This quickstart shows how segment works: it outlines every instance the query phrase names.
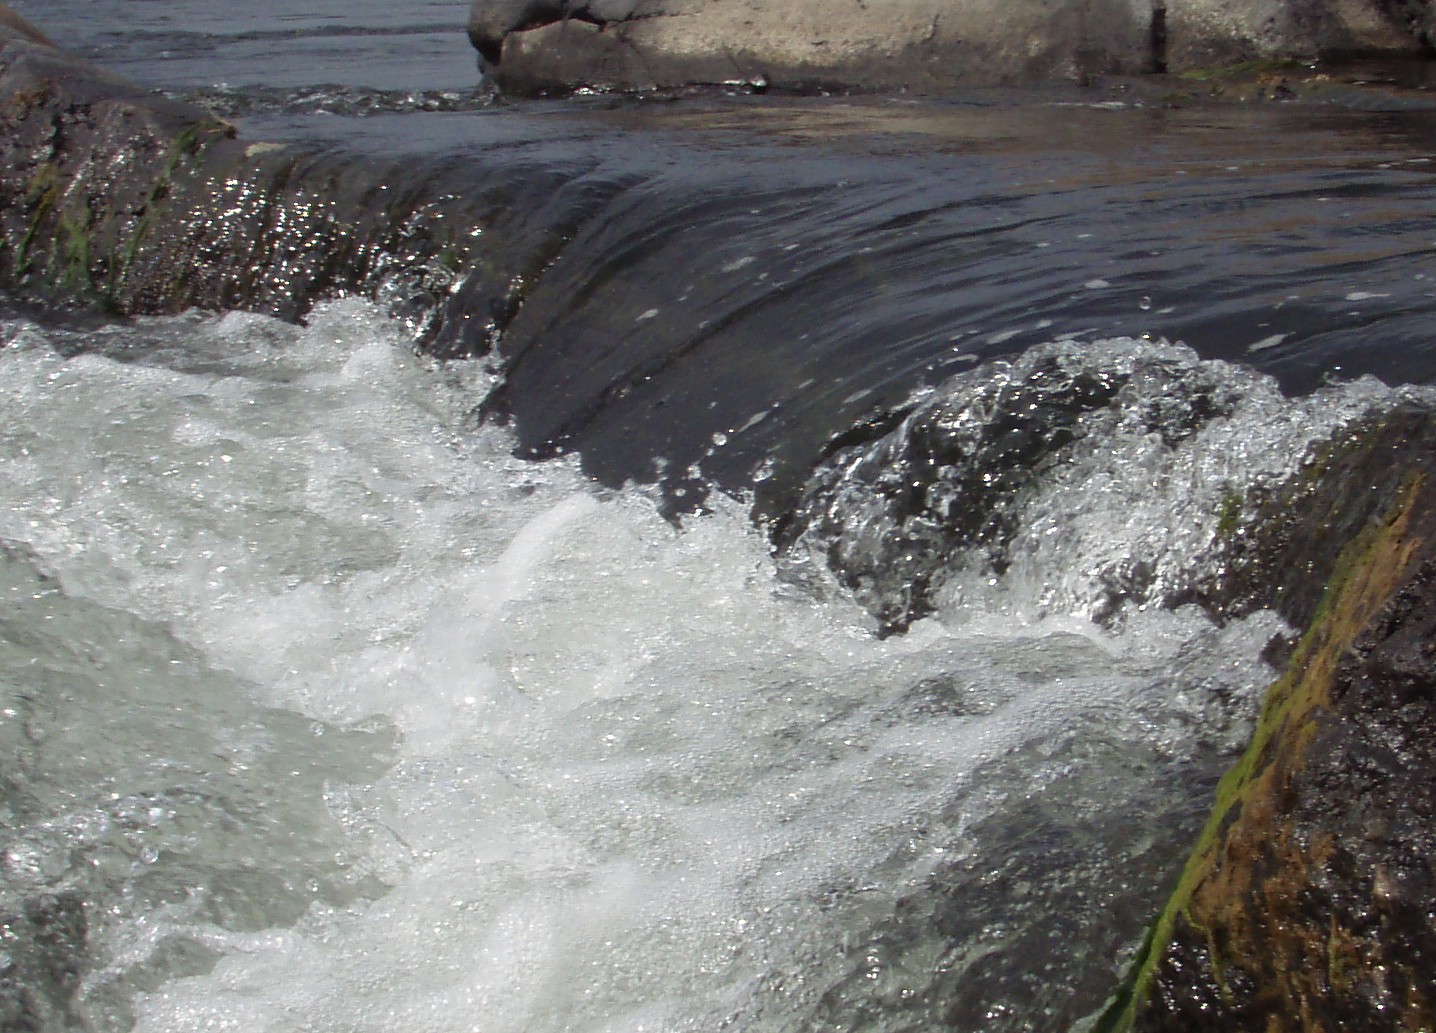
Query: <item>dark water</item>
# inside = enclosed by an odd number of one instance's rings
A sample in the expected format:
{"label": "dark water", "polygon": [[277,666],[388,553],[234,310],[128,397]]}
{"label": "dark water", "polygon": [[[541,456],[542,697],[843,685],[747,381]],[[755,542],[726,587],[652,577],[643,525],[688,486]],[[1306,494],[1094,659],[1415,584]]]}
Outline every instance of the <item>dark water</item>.
{"label": "dark water", "polygon": [[780,514],[826,444],[864,421],[883,421],[916,387],[1048,339],[1135,336],[1185,341],[1203,355],[1250,364],[1300,394],[1326,381],[1372,373],[1390,383],[1429,382],[1436,369],[1429,328],[1436,298],[1435,238],[1424,216],[1436,195],[1432,115],[1424,110],[1376,113],[1301,106],[1162,108],[1103,105],[1079,93],[988,97],[963,103],[742,97],[633,102],[589,98],[442,115],[384,115],[358,123],[319,116],[260,119],[256,128],[380,151],[393,146],[462,159],[488,190],[507,183],[508,218],[551,238],[522,290],[523,304],[502,337],[506,385],[494,405],[515,418],[522,445],[535,457],[575,448],[605,483],[663,478],[679,506],[712,483],[743,488],[762,469],[761,508]]}
{"label": "dark water", "polygon": [[662,478],[679,509],[714,484],[741,489],[762,469],[761,510],[778,515],[829,442],[864,421],[883,421],[914,390],[982,360],[1053,339],[1146,336],[1186,342],[1202,355],[1248,363],[1300,394],[1329,379],[1372,373],[1389,383],[1430,382],[1436,370],[1430,327],[1436,306],[1436,236],[1427,220],[1436,196],[1436,116],[1422,96],[1331,91],[1324,102],[1167,105],[1159,88],[1109,84],[1083,90],[978,94],[957,100],[729,97],[484,104],[462,29],[467,5],[434,3],[397,13],[385,5],[257,6],[238,12],[218,3],[131,3],[16,5],[66,44],[140,80],[217,105],[251,135],[293,137],[387,155],[415,152],[466,177],[512,235],[546,238],[520,290],[524,303],[503,336],[506,385],[494,406],[515,419],[522,447],[534,457],[575,448],[604,483]]}
{"label": "dark water", "polygon": [[[1327,380],[1372,373],[1392,383],[1432,377],[1433,237],[1423,215],[1433,198],[1429,116],[1271,109],[1174,111],[1006,102],[994,105],[744,101],[608,116],[623,126],[662,124],[664,144],[596,141],[594,167],[583,180],[593,213],[532,290],[505,338],[508,403],[525,444],[542,455],[556,442],[578,449],[603,479],[643,478],[650,455],[667,456],[678,470],[698,462],[701,482],[740,483],[767,462],[770,511],[785,510],[790,476],[802,477],[826,441],[901,404],[916,386],[1052,338],[1154,337],[1185,341],[1203,355],[1248,363],[1301,393]],[[729,446],[712,455],[714,434],[729,437]],[[672,122],[686,130],[674,153]],[[753,125],[771,142],[753,143]]]}

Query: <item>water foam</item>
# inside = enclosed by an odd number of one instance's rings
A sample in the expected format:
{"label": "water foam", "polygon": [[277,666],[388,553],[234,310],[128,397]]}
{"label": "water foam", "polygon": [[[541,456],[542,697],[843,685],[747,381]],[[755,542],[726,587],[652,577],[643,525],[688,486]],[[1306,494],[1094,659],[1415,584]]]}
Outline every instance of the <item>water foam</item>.
{"label": "water foam", "polygon": [[[319,876],[351,890],[327,894],[296,878],[244,915],[207,910],[234,847],[194,813],[181,873],[170,850],[144,866],[191,888],[187,897],[120,909],[121,927],[96,931],[82,1002],[95,1026],[123,1026],[132,999],[139,1030],[672,1030],[920,1027],[991,1011],[995,1029],[1059,1028],[1099,1004],[1137,938],[1177,852],[1269,672],[1257,654],[1278,625],[1268,615],[1215,630],[1198,613],[1150,614],[1116,637],[1078,619],[927,621],[887,641],[847,597],[795,588],[735,502],[675,530],[641,492],[598,493],[571,463],[520,464],[501,431],[473,427],[469,414],[488,382],[482,367],[421,362],[368,308],[348,302],[322,310],[301,330],[242,315],[145,321],[66,345],[63,334],[24,324],[7,326],[0,387],[12,418],[0,432],[0,538],[23,547],[76,605],[107,608],[188,650],[204,679],[181,706],[206,714],[206,693],[301,722],[306,734],[268,738],[278,763],[331,766],[323,778],[242,785],[264,852],[286,850],[285,815],[311,826],[304,840],[328,844]],[[110,909],[132,883],[99,886],[63,864],[44,885],[83,888],[89,910]],[[147,759],[175,750],[161,730],[124,746]],[[312,759],[336,735],[361,755],[344,764]]]}
{"label": "water foam", "polygon": [[1220,361],[1202,361],[1191,349],[1163,342],[1116,339],[1092,342],[1058,341],[953,377],[916,403],[901,424],[879,439],[842,448],[810,480],[798,518],[798,547],[821,555],[886,626],[897,629],[936,609],[955,620],[964,612],[1005,612],[1020,620],[1061,613],[1108,621],[1132,609],[1177,603],[1223,563],[1223,540],[1246,532],[1256,494],[1296,474],[1314,445],[1393,403],[1397,394],[1372,377],[1328,387],[1300,399],[1285,398],[1272,378]]}

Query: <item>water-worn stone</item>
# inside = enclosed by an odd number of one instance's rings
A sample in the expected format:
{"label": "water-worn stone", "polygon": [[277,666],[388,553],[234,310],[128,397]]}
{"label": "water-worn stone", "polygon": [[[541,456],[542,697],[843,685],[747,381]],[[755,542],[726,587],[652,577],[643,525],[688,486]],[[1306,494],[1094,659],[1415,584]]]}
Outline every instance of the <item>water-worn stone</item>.
{"label": "water-worn stone", "polygon": [[1091,75],[1178,71],[1256,60],[1309,60],[1359,53],[1419,55],[1431,50],[1432,17],[1428,0],[968,0],[803,0],[473,0],[468,33],[501,88],[519,94],[592,87],[632,90],[729,83],[792,89],[834,88],[939,90],[956,86],[1077,79]]}
{"label": "water-worn stone", "polygon": [[78,1027],[73,1012],[74,999],[85,964],[88,923],[82,900],[72,893],[44,894],[28,900],[13,914],[0,913],[0,1029],[8,1033],[56,1033]]}
{"label": "water-worn stone", "polygon": [[511,242],[482,236],[480,230],[507,209],[481,191],[463,193],[437,166],[428,177],[413,177],[403,159],[384,159],[240,139],[234,127],[198,106],[173,101],[52,48],[39,33],[0,7],[0,238],[0,285],[17,300],[48,306],[95,307],[116,314],[176,312],[187,307],[242,308],[294,320],[325,298],[358,293],[389,301],[434,352],[452,355],[486,351],[509,306],[514,283],[525,263],[542,262]]}
{"label": "water-worn stone", "polygon": [[1018,4],[995,0],[893,0],[884,4],[775,0],[643,0],[633,3],[570,3],[555,17],[553,3],[542,5],[550,14],[535,20],[532,7],[518,26],[500,14],[516,7],[506,0],[476,0],[470,22],[471,40],[494,63],[495,78],[503,88],[520,93],[595,85],[624,89],[662,88],[695,83],[738,83],[794,89],[854,86],[871,89],[935,89],[963,82],[1008,82],[1068,78],[1085,73],[1151,71],[1150,0],[1039,0]]}
{"label": "water-worn stone", "polygon": [[1349,512],[1379,510],[1346,548],[1317,612],[1286,673],[1271,689],[1251,746],[1220,787],[1213,815],[1134,972],[1131,986],[1098,1028],[1108,1031],[1404,1031],[1436,1028],[1436,768],[1429,761],[1436,734],[1436,486],[1430,479],[1435,435],[1430,414],[1396,412],[1311,473],[1328,490],[1304,497],[1315,504],[1291,523],[1297,534],[1346,524]]}

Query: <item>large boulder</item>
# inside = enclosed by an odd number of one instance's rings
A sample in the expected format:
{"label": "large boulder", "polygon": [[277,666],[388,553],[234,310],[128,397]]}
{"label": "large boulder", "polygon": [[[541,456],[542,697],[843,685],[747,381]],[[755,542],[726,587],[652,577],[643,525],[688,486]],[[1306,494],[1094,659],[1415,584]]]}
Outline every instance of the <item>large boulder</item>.
{"label": "large boulder", "polygon": [[558,0],[473,0],[468,33],[499,86],[513,93],[533,93],[591,87],[627,90],[730,83],[791,89],[834,88],[939,90],[956,86],[1081,79],[1089,75],[1177,71],[1254,60],[1305,60],[1358,53],[1419,54],[1429,51],[1431,23],[1427,0],[886,0]]}
{"label": "large boulder", "polygon": [[876,89],[933,89],[959,82],[1010,82],[1069,77],[1086,72],[1142,71],[1151,69],[1150,0],[890,0],[884,3],[845,0],[631,0],[523,2],[519,0],[475,0],[469,34],[502,87],[518,93],[593,85],[625,89],[661,88],[694,83],[737,83],[793,89],[854,85]]}

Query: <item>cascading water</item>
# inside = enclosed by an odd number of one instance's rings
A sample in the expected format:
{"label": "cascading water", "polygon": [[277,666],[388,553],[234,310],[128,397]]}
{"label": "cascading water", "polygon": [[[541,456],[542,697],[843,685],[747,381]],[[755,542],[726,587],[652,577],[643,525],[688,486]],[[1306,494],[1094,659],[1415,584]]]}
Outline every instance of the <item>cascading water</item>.
{"label": "cascading water", "polygon": [[1241,503],[1250,490],[1282,482],[1316,436],[1354,422],[1392,393],[1371,377],[1295,400],[1284,398],[1270,378],[1220,361],[1203,362],[1186,347],[1132,340],[1084,342],[1067,340],[1032,348],[1015,360],[992,363],[921,394],[899,426],[876,441],[842,447],[815,472],[787,535],[823,552],[859,598],[888,628],[900,628],[937,607],[939,600],[987,609],[1006,605],[1034,615],[1053,611],[1105,620],[1127,604],[1172,606],[1190,597],[1222,560],[1222,541],[1244,533]]}
{"label": "cascading water", "polygon": [[[490,364],[415,359],[404,327],[357,300],[322,305],[302,328],[237,313],[107,323],[30,320],[0,309],[0,1030],[359,1031],[1080,1031],[1116,987],[1208,809],[1291,631],[1273,613],[1210,604],[1261,493],[1298,473],[1310,449],[1391,404],[1430,404],[1365,378],[1430,382],[1431,116],[1406,98],[1379,113],[1317,106],[1178,107],[1129,87],[951,100],[734,97],[488,105],[446,3],[226,6],[15,2],[70,47],[245,122],[240,139],[297,155],[271,194],[238,176],[198,190],[181,238],[257,244],[222,253],[271,294],[234,300],[304,315],[331,279],[329,191],[378,229],[367,288],[414,331],[443,314],[464,346],[497,342]],[[470,259],[435,264],[441,222]]]}
{"label": "cascading water", "polygon": [[[1263,378],[1146,341],[1059,346],[960,376],[916,405],[894,436],[835,459],[810,490],[808,536],[777,556],[740,501],[716,497],[707,513],[668,524],[650,488],[599,489],[571,460],[517,461],[509,431],[477,424],[474,408],[495,380],[483,365],[416,360],[397,328],[357,301],[322,308],[304,329],[242,314],[173,317],[77,331],[10,318],[0,334],[0,569],[6,605],[0,649],[0,841],[3,980],[24,982],[4,1002],[40,1029],[177,1030],[1067,1030],[1098,1009],[1119,978],[1272,674],[1261,652],[1285,627],[1266,611],[1219,626],[1195,608],[1161,609],[1055,579],[1151,553],[1156,583],[1201,567],[1228,493],[1295,468],[1305,448],[1392,395],[1369,381],[1286,402]],[[954,546],[905,635],[889,637],[821,562],[835,550],[880,568],[915,540],[871,488],[912,472],[914,429],[927,414],[971,448],[1034,409],[1014,386],[1052,369],[1111,385],[1110,398],[1042,417],[1069,430],[998,497],[1003,533]],[[960,485],[959,460],[928,451],[931,485]]]}

